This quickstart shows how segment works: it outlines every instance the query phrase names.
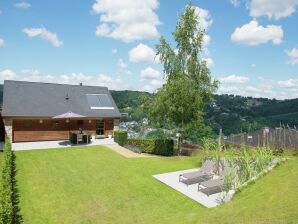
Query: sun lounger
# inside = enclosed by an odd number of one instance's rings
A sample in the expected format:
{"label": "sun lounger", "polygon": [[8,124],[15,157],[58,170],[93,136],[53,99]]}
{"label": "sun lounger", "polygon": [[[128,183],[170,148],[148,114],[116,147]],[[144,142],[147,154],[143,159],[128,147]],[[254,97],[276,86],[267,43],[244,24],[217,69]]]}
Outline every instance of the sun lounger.
{"label": "sun lounger", "polygon": [[228,167],[225,167],[220,177],[216,179],[212,179],[202,182],[201,181],[198,185],[198,191],[199,191],[206,194],[207,196],[227,190],[226,189],[226,185],[225,176],[228,175],[228,174],[230,170]]}
{"label": "sun lounger", "polygon": [[207,196],[224,191],[226,187],[225,180],[223,177],[219,177],[221,178],[209,180],[204,182],[201,182],[198,187],[198,191],[199,191],[207,195]]}
{"label": "sun lounger", "polygon": [[214,162],[211,160],[206,160],[203,164],[201,168],[197,171],[186,173],[179,175],[179,182],[181,182],[187,185],[187,186],[189,185],[198,183],[203,182],[212,178],[213,174],[213,170]]}

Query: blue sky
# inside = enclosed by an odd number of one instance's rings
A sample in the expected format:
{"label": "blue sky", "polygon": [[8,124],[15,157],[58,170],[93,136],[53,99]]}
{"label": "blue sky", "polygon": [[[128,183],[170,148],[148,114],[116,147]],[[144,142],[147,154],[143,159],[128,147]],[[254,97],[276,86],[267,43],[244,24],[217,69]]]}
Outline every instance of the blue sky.
{"label": "blue sky", "polygon": [[[26,1],[0,1],[0,80],[9,79],[77,84],[81,82],[87,85],[105,85],[112,89],[125,89],[153,91],[164,83],[162,67],[154,56],[155,52],[154,47],[158,42],[158,37],[162,35],[173,44],[171,33],[175,28],[178,18],[188,1],[176,0],[169,1],[165,0],[87,0],[83,1],[59,0],[44,1],[30,0]],[[298,31],[297,27],[298,17],[297,9],[298,0],[194,0],[192,2],[200,18],[200,24],[206,31],[202,58],[207,61],[210,67],[212,76],[220,80],[221,85],[217,93],[226,93],[250,96],[276,98],[281,99],[298,97]]]}

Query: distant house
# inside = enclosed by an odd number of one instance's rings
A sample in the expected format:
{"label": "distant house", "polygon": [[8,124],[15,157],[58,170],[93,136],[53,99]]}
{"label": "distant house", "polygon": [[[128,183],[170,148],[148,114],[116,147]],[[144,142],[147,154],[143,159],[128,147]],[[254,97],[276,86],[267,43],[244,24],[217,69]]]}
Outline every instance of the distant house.
{"label": "distant house", "polygon": [[[27,82],[19,81],[4,81],[3,100],[3,108],[2,115],[7,135],[11,138],[13,142],[32,141],[65,140],[69,138],[69,132],[81,129],[98,136],[106,136],[118,128],[120,113],[107,87],[101,87],[78,85],[52,84],[48,83]],[[59,119],[52,119],[56,116],[62,114],[70,112],[83,116],[81,118]]]}

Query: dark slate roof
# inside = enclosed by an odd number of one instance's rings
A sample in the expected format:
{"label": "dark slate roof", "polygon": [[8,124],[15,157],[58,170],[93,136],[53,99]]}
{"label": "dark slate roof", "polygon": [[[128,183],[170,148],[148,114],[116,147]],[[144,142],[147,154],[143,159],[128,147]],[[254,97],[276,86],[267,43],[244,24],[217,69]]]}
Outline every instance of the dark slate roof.
{"label": "dark slate roof", "polygon": [[[120,113],[107,87],[72,85],[45,83],[29,82],[19,81],[13,81],[7,80],[4,81],[3,106],[2,117],[53,117],[70,111],[87,117],[102,118],[111,117],[116,118],[120,117]],[[86,94],[108,94],[114,109],[91,109],[86,97]],[[65,100],[68,94],[69,99]]]}

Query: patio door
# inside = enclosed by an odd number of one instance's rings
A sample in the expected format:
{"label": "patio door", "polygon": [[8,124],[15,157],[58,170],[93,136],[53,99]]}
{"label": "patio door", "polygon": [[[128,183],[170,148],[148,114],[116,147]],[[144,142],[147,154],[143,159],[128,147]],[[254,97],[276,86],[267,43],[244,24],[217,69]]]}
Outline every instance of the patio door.
{"label": "patio door", "polygon": [[97,120],[96,123],[96,135],[104,135],[105,128],[104,127],[104,120]]}

